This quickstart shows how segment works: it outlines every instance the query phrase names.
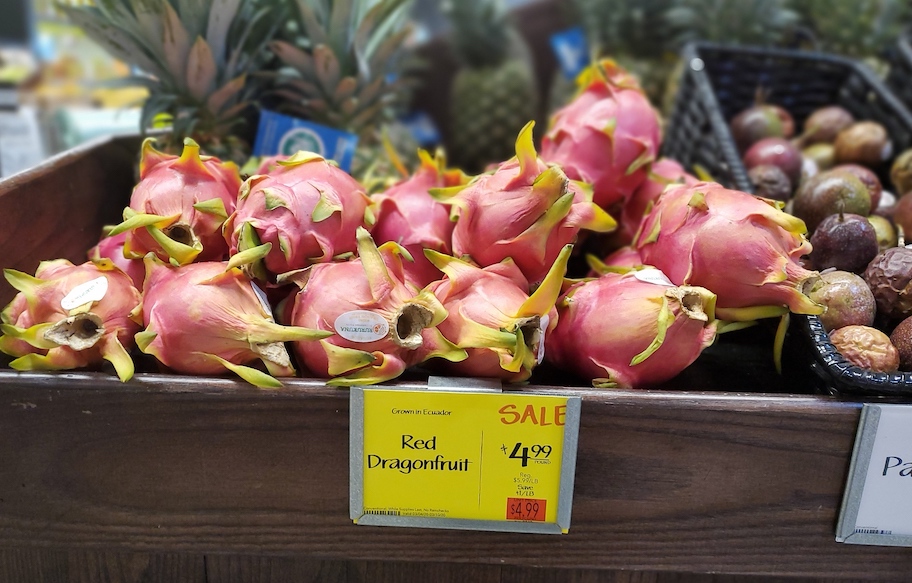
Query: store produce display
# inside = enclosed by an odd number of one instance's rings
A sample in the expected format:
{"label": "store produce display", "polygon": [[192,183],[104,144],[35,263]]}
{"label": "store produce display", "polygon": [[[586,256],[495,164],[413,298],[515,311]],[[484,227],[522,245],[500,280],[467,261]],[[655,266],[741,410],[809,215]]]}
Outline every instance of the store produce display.
{"label": "store produce display", "polygon": [[[912,146],[912,115],[869,70],[850,60],[835,56],[783,50],[733,47],[697,43],[684,52],[690,61],[664,146],[664,154],[679,155],[682,162],[697,165],[722,182],[781,201],[785,211],[804,221],[813,250],[801,263],[818,272],[837,270],[863,276],[868,268],[903,243],[902,215],[895,213],[906,191],[902,178],[908,149]],[[835,319],[811,315],[797,316],[796,329],[808,337],[821,387],[829,391],[869,394],[903,394],[912,384],[912,378],[895,368],[886,373],[869,368],[867,358],[850,359],[857,350],[842,354],[828,336]],[[899,321],[879,307],[877,316],[865,325],[887,336]],[[808,293],[819,301],[826,298],[827,310],[841,314],[846,308],[828,306],[835,299],[820,290],[828,286],[825,279],[813,284],[819,289]],[[845,298],[848,289],[865,292],[854,284],[833,295],[853,305],[866,303],[867,298]],[[884,286],[865,276],[872,295],[885,294]],[[685,150],[684,136],[696,139],[702,148]],[[698,123],[703,133],[693,136]]]}

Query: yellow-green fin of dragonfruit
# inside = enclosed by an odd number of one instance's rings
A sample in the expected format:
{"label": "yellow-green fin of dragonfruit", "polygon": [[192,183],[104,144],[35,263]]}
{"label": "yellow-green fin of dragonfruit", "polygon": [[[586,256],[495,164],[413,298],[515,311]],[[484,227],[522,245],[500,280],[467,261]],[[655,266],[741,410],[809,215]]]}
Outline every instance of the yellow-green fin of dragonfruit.
{"label": "yellow-green fin of dragonfruit", "polygon": [[37,288],[46,281],[35,277],[31,275],[14,269],[7,268],[3,270],[5,278],[11,286],[20,292],[22,292],[30,303],[34,299]]}
{"label": "yellow-green fin of dragonfruit", "polygon": [[518,135],[515,144],[515,150],[520,169],[519,176],[531,176],[533,173],[538,175],[538,156],[534,146],[533,135],[534,121],[529,121],[522,129]]}
{"label": "yellow-green fin of dragonfruit", "polygon": [[151,169],[161,162],[174,158],[173,156],[157,150],[152,146],[155,142],[155,138],[147,138],[142,142],[141,153],[141,158],[139,167],[140,173],[140,179],[145,178]]}
{"label": "yellow-green fin of dragonfruit", "polygon": [[7,336],[24,341],[35,348],[47,350],[58,347],[58,343],[45,339],[44,333],[54,326],[50,323],[40,323],[27,328],[22,328],[9,324],[4,324],[0,325],[0,332]]}
{"label": "yellow-green fin of dragonfruit", "polygon": [[63,365],[59,365],[53,362],[49,355],[42,355],[31,353],[10,361],[10,367],[18,371],[51,370],[61,370],[69,367]]}
{"label": "yellow-green fin of dragonfruit", "polygon": [[460,362],[468,358],[468,352],[445,338],[443,334],[435,327],[424,328],[422,335],[424,343],[423,348],[428,351],[425,354],[425,359],[437,357],[453,362]]}
{"label": "yellow-green fin of dragonfruit", "polygon": [[324,157],[314,152],[299,150],[287,159],[277,161],[277,165],[292,167],[314,161],[325,161]]}
{"label": "yellow-green fin of dragonfruit", "polygon": [[394,285],[390,275],[379,251],[369,232],[362,227],[358,227],[356,234],[358,253],[365,274],[367,278],[373,299],[378,301],[385,297],[393,289]]}
{"label": "yellow-green fin of dragonfruit", "polygon": [[543,316],[549,312],[555,304],[560,294],[564,276],[573,246],[569,244],[564,246],[542,282],[532,295],[522,304],[516,316],[520,317]]}
{"label": "yellow-green fin of dragonfruit", "polygon": [[185,138],[182,152],[178,160],[174,163],[173,167],[178,168],[188,173],[202,173],[209,174],[208,170],[205,166],[200,156],[200,147],[197,142],[190,138]]}
{"label": "yellow-green fin of dragonfruit", "polygon": [[327,219],[335,213],[338,212],[342,213],[342,206],[340,202],[331,200],[324,191],[321,190],[319,199],[312,212],[311,218],[315,222],[320,222]]}
{"label": "yellow-green fin of dragonfruit", "polygon": [[654,155],[647,149],[644,150],[628,167],[625,172],[625,175],[631,175],[644,166],[649,164],[654,161]]}
{"label": "yellow-green fin of dragonfruit", "polygon": [[329,374],[333,376],[343,375],[347,373],[373,364],[376,358],[373,353],[354,349],[337,346],[324,340],[319,341],[327,356]]}
{"label": "yellow-green fin of dragonfruit", "polygon": [[193,262],[202,250],[202,243],[195,239],[192,246],[181,243],[169,237],[159,228],[152,226],[145,227],[150,235],[162,248],[168,256],[171,263],[177,266],[185,265]]}
{"label": "yellow-green fin of dragonfruit", "polygon": [[233,255],[229,259],[227,267],[229,269],[246,265],[250,265],[265,258],[271,250],[272,244],[268,242],[251,248],[248,248]]}
{"label": "yellow-green fin of dragonfruit", "polygon": [[790,312],[786,312],[781,318],[774,338],[773,355],[775,369],[780,375],[782,372],[782,356],[785,338],[790,322]]}
{"label": "yellow-green fin of dragonfruit", "polygon": [[695,191],[688,202],[688,206],[695,209],[702,211],[708,211],[708,206],[706,200],[705,193],[699,191]]}
{"label": "yellow-green fin of dragonfruit", "polygon": [[259,388],[275,389],[283,387],[282,383],[270,375],[251,367],[235,364],[213,354],[199,352],[199,354],[220,363],[228,370],[236,374],[244,380],[253,385]]}
{"label": "yellow-green fin of dragonfruit", "polygon": [[208,200],[199,202],[193,205],[194,208],[204,213],[213,215],[225,220],[229,217],[225,208],[223,200],[219,198],[214,198]]}
{"label": "yellow-green fin of dragonfruit", "polygon": [[668,328],[674,323],[674,315],[671,311],[667,297],[662,297],[662,306],[657,317],[657,333],[655,337],[647,348],[632,358],[630,362],[630,366],[635,366],[645,361],[661,347],[665,340]]}
{"label": "yellow-green fin of dragonfruit", "polygon": [[460,348],[502,348],[510,350],[514,350],[516,346],[516,337],[515,333],[492,328],[476,322],[468,318],[464,318],[463,325],[461,332],[461,337],[457,345]]}
{"label": "yellow-green fin of dragonfruit", "polygon": [[101,356],[112,364],[121,382],[125,382],[132,378],[135,371],[135,366],[129,354],[120,342],[116,334],[111,334],[107,338],[101,348]]}
{"label": "yellow-green fin of dragonfruit", "polygon": [[147,329],[139,332],[134,335],[137,346],[143,353],[149,354],[147,351],[150,344],[157,338],[157,333],[148,327]]}
{"label": "yellow-green fin of dragonfruit", "polygon": [[389,358],[384,358],[380,364],[364,368],[344,377],[337,377],[327,381],[327,385],[331,386],[348,387],[358,385],[364,385],[380,383],[398,377],[403,371],[404,367],[401,363]]}
{"label": "yellow-green fin of dragonfruit", "polygon": [[[769,305],[764,306],[757,306],[737,308],[716,307],[716,317],[722,320],[731,322],[756,320],[766,318],[778,317],[789,311],[788,306]],[[822,306],[821,311],[816,313],[822,313]]]}
{"label": "yellow-green fin of dragonfruit", "polygon": [[138,213],[128,207],[124,209],[123,216],[125,220],[121,223],[113,227],[109,232],[109,236],[115,235],[138,228],[149,227],[164,228],[171,225],[180,218],[180,214],[176,214],[171,216],[165,216],[143,213]]}

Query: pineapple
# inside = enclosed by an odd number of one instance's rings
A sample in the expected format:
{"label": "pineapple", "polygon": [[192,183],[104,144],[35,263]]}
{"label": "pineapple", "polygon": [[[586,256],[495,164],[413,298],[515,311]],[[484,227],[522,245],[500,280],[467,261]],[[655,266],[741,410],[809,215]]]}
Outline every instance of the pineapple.
{"label": "pineapple", "polygon": [[272,41],[271,48],[286,66],[276,77],[276,93],[282,100],[278,107],[279,111],[358,135],[359,139],[352,170],[356,178],[377,181],[379,176],[398,173],[389,160],[383,142],[383,134],[396,137],[394,148],[399,156],[417,158],[418,145],[393,123],[394,115],[407,98],[408,78],[403,73],[407,61],[401,58],[401,47],[410,33],[405,21],[410,0],[298,0],[300,27],[303,33],[299,46],[283,40]]}
{"label": "pineapple", "polygon": [[207,154],[243,164],[249,154],[249,145],[237,135],[256,89],[248,74],[260,69],[271,57],[264,45],[273,36],[282,17],[276,3],[265,0],[98,0],[91,6],[77,0],[69,0],[61,7],[70,19],[113,56],[140,69],[144,75],[129,80],[150,90],[141,115],[141,132],[147,131],[156,122],[166,122],[171,128],[162,139],[162,149],[179,154],[185,137],[193,138]]}
{"label": "pineapple", "polygon": [[539,100],[535,77],[527,48],[516,30],[508,23],[506,11],[498,0],[454,0],[448,9],[453,29],[453,46],[463,65],[453,80],[450,96],[450,155],[456,165],[473,172],[483,169],[487,164],[501,162],[513,156],[515,138],[526,124],[537,117]]}
{"label": "pineapple", "polygon": [[907,0],[860,0],[853,2],[835,2],[823,0],[795,0],[796,8],[813,32],[821,50],[863,59],[877,71],[885,76],[887,64],[881,59],[905,28],[912,24],[912,7]]}
{"label": "pineapple", "polygon": [[689,41],[697,40],[734,43],[749,45],[777,45],[786,40],[799,21],[799,14],[791,9],[787,0],[741,0],[734,2],[727,0],[678,0],[664,13],[664,22],[669,28],[675,42],[680,46]]}

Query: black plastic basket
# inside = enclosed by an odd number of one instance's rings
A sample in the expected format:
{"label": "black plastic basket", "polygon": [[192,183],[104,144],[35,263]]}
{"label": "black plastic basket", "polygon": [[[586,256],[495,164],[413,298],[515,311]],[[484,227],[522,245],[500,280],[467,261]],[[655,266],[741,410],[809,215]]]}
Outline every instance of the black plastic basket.
{"label": "black plastic basket", "polygon": [[[912,146],[912,115],[886,85],[866,66],[849,58],[817,52],[733,46],[707,43],[692,43],[682,51],[683,69],[678,90],[663,142],[662,153],[690,168],[700,165],[719,183],[751,193],[753,189],[729,129],[729,120],[754,103],[757,89],[762,88],[771,103],[782,106],[793,115],[797,128],[801,127],[807,116],[822,105],[841,105],[859,119],[878,121],[888,130],[896,153]],[[884,183],[888,184],[888,168],[886,164],[878,170]]]}
{"label": "black plastic basket", "polygon": [[894,48],[889,54],[889,63],[890,69],[886,79],[886,83],[894,93],[904,104],[908,109],[912,109],[912,36],[908,35],[899,38]]}
{"label": "black plastic basket", "polygon": [[[766,92],[769,102],[784,107],[795,118],[796,128],[801,128],[806,117],[818,107],[835,104],[846,108],[858,119],[878,121],[888,130],[896,153],[912,146],[912,115],[886,85],[867,66],[847,58],[816,52],[732,46],[706,43],[693,43],[683,50],[683,70],[673,110],[666,129],[662,153],[693,169],[697,164],[725,186],[749,192],[753,190],[729,128],[729,121],[738,113],[753,104],[758,86]],[[791,334],[805,339],[816,388],[826,392],[862,396],[912,396],[912,373],[878,373],[852,365],[835,349],[817,316],[793,316]],[[886,164],[878,171],[887,185],[889,168]]]}

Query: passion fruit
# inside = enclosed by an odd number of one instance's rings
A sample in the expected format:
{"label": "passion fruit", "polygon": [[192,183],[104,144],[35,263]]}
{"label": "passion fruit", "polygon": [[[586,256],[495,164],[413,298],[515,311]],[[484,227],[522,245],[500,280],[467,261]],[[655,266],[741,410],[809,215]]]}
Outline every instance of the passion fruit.
{"label": "passion fruit", "polygon": [[828,216],[816,227],[810,239],[813,250],[810,257],[816,270],[823,270],[831,268],[852,272],[861,272],[879,252],[876,231],[866,217],[848,213],[840,213]]}
{"label": "passion fruit", "polygon": [[731,133],[740,152],[744,152],[755,143],[764,138],[771,137],[790,138],[794,133],[794,122],[790,113],[781,107],[769,104],[758,104],[750,107],[736,115],[730,122]]}
{"label": "passion fruit", "polygon": [[894,161],[891,167],[890,176],[892,182],[899,196],[912,192],[912,149],[908,149],[901,153]]}
{"label": "passion fruit", "polygon": [[802,144],[830,143],[834,142],[839,132],[856,122],[854,116],[841,106],[832,105],[819,108],[810,114],[805,121],[803,131],[799,139]]}
{"label": "passion fruit", "polygon": [[878,315],[893,322],[901,320],[912,314],[912,248],[906,247],[893,247],[882,252],[873,259],[865,270],[863,276],[874,296],[877,306]]}
{"label": "passion fruit", "polygon": [[876,312],[876,304],[873,294],[864,279],[858,275],[845,271],[835,270],[821,273],[808,292],[808,297],[816,303],[825,306],[826,310],[818,316],[827,332],[849,325],[862,325],[869,326],[873,325]]}
{"label": "passion fruit", "polygon": [[743,162],[748,170],[760,165],[774,165],[779,167],[786,175],[793,185],[799,183],[802,173],[803,158],[799,149],[789,140],[782,138],[764,138],[753,144],[744,155]]}
{"label": "passion fruit", "polygon": [[850,362],[856,366],[878,372],[890,372],[895,371],[899,368],[900,362],[899,352],[885,333],[873,327],[851,325],[830,332],[830,339],[836,349]]}
{"label": "passion fruit", "polygon": [[834,143],[836,160],[838,164],[849,163],[854,163],[876,168],[892,156],[892,143],[888,133],[882,124],[872,121],[860,121],[840,131]]}
{"label": "passion fruit", "polygon": [[813,233],[822,220],[828,216],[839,213],[848,213],[866,216],[870,214],[871,207],[870,194],[862,182],[851,173],[832,169],[809,178],[798,188],[792,201],[792,213],[804,221],[809,232]]}

